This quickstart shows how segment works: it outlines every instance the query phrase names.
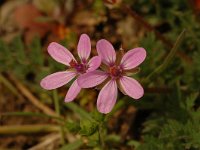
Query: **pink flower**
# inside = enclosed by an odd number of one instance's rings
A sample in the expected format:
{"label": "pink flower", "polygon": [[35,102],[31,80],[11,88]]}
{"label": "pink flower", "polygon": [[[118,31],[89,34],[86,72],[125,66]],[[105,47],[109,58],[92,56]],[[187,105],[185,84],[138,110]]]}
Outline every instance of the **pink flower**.
{"label": "pink flower", "polygon": [[92,72],[87,73],[81,76],[78,80],[78,84],[83,88],[88,88],[96,86],[104,82],[105,81],[107,81],[103,88],[101,90],[98,96],[97,103],[97,109],[102,113],[109,113],[112,109],[116,102],[118,92],[117,87],[119,88],[121,92],[135,99],[138,99],[142,97],[144,93],[143,87],[134,79],[127,76],[126,75],[127,72],[133,70],[139,65],[143,62],[146,56],[146,52],[144,48],[135,48],[131,50],[124,54],[120,62],[121,63],[117,63],[116,58],[116,54],[114,49],[112,45],[107,40],[103,39],[102,39],[97,42],[97,51],[99,56],[101,57],[102,61],[107,67],[104,71],[96,70]]}
{"label": "pink flower", "polygon": [[[101,63],[101,59],[99,56],[95,56],[88,61],[88,59],[90,55],[91,49],[91,44],[90,39],[87,34],[82,34],[80,37],[77,48],[78,54],[80,61],[77,61],[71,53],[71,52],[61,45],[57,43],[53,42],[49,44],[48,48],[48,52],[51,56],[54,59],[58,62],[64,64],[70,68],[66,71],[62,71],[54,73],[50,75],[49,75],[43,79],[42,80],[40,84],[44,89],[50,90],[55,89],[64,85],[71,81],[74,77],[78,78],[84,73],[96,70],[100,65]],[[77,83],[77,78],[72,84],[67,93],[65,98],[65,102],[69,102],[75,99],[75,98],[78,94],[80,92],[81,88]]]}

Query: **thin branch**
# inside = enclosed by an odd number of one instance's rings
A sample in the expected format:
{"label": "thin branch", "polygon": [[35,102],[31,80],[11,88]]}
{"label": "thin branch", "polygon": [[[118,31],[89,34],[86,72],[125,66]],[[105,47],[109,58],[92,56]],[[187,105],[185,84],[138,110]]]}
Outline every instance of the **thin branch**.
{"label": "thin branch", "polygon": [[[155,32],[154,33],[158,39],[160,39],[163,43],[164,44],[170,49],[174,46],[173,45],[171,41],[166,38],[151,25],[146,21],[145,22],[145,18],[144,20],[143,17],[138,14],[128,6],[124,4],[121,4],[121,9],[134,18],[139,23],[143,26],[149,31]],[[192,63],[192,59],[185,54],[184,52],[178,51],[177,54],[179,57],[189,63]]]}
{"label": "thin branch", "polygon": [[10,76],[11,79],[14,83],[20,92],[33,104],[42,111],[46,114],[53,116],[57,116],[57,115],[54,111],[44,104],[31,93],[27,87],[17,80],[14,76]]}
{"label": "thin branch", "polygon": [[8,78],[4,77],[0,72],[0,84],[2,82],[10,91],[20,99],[23,97],[18,93],[18,92],[16,88],[9,82],[10,81],[6,79]]}

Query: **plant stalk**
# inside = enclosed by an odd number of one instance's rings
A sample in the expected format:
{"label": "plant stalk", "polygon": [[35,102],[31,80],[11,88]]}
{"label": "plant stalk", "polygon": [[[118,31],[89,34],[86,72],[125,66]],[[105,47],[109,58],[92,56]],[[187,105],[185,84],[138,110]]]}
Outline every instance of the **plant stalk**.
{"label": "plant stalk", "polygon": [[162,64],[155,69],[151,74],[149,74],[145,80],[145,82],[149,81],[150,80],[155,76],[159,74],[165,70],[171,62],[173,58],[174,58],[179,46],[180,46],[180,45],[182,41],[185,36],[185,34],[186,30],[184,29],[179,36],[176,41],[173,47],[170,52],[165,59]]}
{"label": "plant stalk", "polygon": [[99,141],[100,145],[103,150],[105,150],[105,144],[103,134],[103,130],[102,125],[101,123],[98,127]]}
{"label": "plant stalk", "polygon": [[[58,116],[59,118],[60,116],[60,108],[58,95],[57,90],[53,90],[53,94],[54,104],[55,110]],[[62,139],[63,146],[65,143],[65,134],[64,129],[62,125],[60,125],[60,131]]]}

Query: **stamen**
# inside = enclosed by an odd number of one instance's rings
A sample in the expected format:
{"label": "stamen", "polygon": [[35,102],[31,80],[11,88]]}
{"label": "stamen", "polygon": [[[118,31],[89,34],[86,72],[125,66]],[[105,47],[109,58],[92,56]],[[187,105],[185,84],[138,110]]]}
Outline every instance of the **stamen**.
{"label": "stamen", "polygon": [[83,74],[81,73],[85,73],[87,69],[88,69],[87,64],[79,63],[73,60],[69,63],[72,69],[73,67],[77,72]]}
{"label": "stamen", "polygon": [[78,71],[76,72],[83,73],[87,70],[85,70],[85,66],[82,64],[77,64],[75,67],[76,70]]}
{"label": "stamen", "polygon": [[120,66],[113,66],[109,68],[109,72],[111,77],[114,78],[112,77],[116,78],[120,78],[122,76],[123,70]]}
{"label": "stamen", "polygon": [[74,60],[71,60],[70,63],[69,63],[72,68],[74,68],[77,64],[78,63]]}

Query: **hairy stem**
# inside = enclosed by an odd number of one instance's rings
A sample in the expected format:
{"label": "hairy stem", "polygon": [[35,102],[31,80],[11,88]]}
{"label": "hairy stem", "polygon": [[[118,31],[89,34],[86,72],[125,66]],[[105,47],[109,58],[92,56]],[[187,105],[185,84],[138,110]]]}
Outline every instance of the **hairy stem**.
{"label": "hairy stem", "polygon": [[105,150],[105,144],[103,134],[103,127],[101,123],[98,127],[99,140],[101,147],[101,148]]}
{"label": "hairy stem", "polygon": [[148,81],[153,77],[158,74],[159,74],[165,70],[168,66],[174,57],[177,51],[177,50],[181,43],[184,37],[186,30],[183,30],[177,39],[173,47],[168,55],[160,66],[158,66],[150,75],[149,74],[145,80],[146,81]]}
{"label": "hairy stem", "polygon": [[[60,117],[60,109],[59,100],[57,92],[57,90],[53,90],[53,94],[54,104],[55,110],[58,116]],[[65,144],[65,134],[63,126],[61,124],[60,129],[60,131],[62,139],[62,143]]]}

